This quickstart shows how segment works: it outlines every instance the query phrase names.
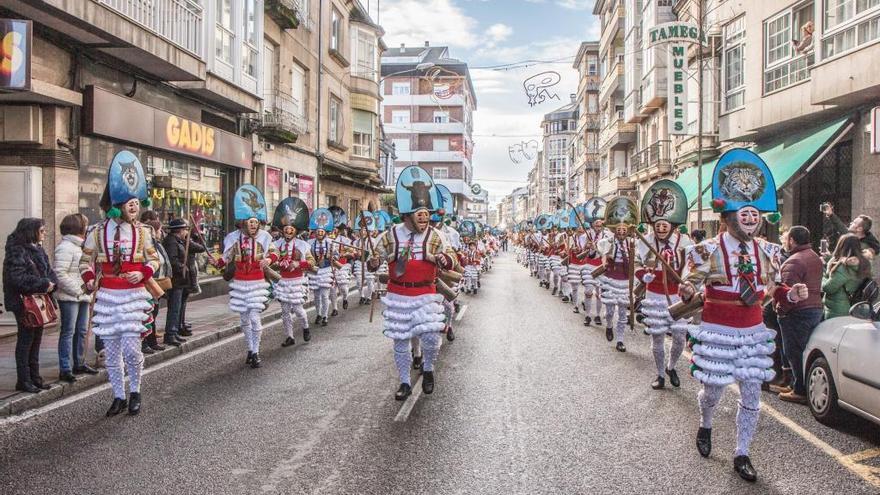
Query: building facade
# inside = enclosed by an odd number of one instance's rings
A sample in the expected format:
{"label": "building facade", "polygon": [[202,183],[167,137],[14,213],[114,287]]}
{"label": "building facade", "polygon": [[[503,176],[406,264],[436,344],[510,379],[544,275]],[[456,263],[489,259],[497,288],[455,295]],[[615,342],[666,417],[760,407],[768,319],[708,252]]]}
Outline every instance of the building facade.
{"label": "building facade", "polygon": [[543,116],[541,124],[542,134],[542,147],[538,153],[532,169],[529,174],[529,183],[530,207],[536,214],[552,212],[564,206],[564,201],[572,202],[577,200],[581,186],[580,182],[573,184],[570,179],[574,175],[573,158],[570,147],[578,136],[577,130],[579,110],[576,95],[570,95],[571,102]]}
{"label": "building facade", "polygon": [[570,173],[569,171],[570,200],[577,205],[597,195],[599,175],[599,149],[598,144],[600,127],[599,90],[601,80],[599,72],[599,42],[581,42],[573,67],[578,71],[578,90],[576,100],[578,109],[577,132],[569,147]]}
{"label": "building facade", "polygon": [[382,97],[381,114],[387,136],[393,143],[397,157],[394,162],[395,174],[386,178],[386,185],[393,185],[398,173],[407,166],[417,165],[431,174],[436,183],[446,185],[453,194],[456,208],[462,216],[486,222],[488,202],[486,194],[475,194],[472,190],[474,173],[472,161],[473,153],[473,113],[478,107],[467,63],[450,57],[448,47],[431,45],[426,41],[424,46],[391,48],[382,55]]}

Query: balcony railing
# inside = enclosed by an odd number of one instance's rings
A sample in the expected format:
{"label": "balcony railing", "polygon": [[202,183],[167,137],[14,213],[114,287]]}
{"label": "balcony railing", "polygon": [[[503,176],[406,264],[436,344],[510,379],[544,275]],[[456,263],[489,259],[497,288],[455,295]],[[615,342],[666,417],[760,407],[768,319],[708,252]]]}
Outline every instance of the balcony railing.
{"label": "balcony railing", "polygon": [[650,145],[646,148],[632,155],[630,164],[631,174],[654,167],[667,167],[671,166],[671,141],[667,140],[660,140]]}
{"label": "balcony railing", "polygon": [[186,50],[198,56],[202,56],[201,30],[202,18],[202,8],[196,0],[98,0],[104,5]]}
{"label": "balcony railing", "polygon": [[298,136],[307,132],[307,123],[302,115],[301,104],[290,96],[282,93],[276,93],[274,99],[274,106],[268,109],[258,116],[255,132],[268,140],[283,143],[291,143],[296,142]]}

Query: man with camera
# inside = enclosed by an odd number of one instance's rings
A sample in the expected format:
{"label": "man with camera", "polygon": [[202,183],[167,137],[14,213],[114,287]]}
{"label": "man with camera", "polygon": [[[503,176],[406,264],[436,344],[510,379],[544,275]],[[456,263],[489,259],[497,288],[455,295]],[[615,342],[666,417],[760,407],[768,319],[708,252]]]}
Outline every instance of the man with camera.
{"label": "man with camera", "polygon": [[[880,242],[871,231],[872,225],[872,217],[865,215],[857,215],[847,227],[842,220],[835,214],[833,205],[828,202],[820,204],[820,211],[825,215],[825,219],[823,223],[823,237],[828,240],[829,246],[835,246],[839,237],[844,234],[849,233],[855,234],[860,240],[865,256],[872,260],[880,251]],[[828,253],[822,252],[823,257]]]}

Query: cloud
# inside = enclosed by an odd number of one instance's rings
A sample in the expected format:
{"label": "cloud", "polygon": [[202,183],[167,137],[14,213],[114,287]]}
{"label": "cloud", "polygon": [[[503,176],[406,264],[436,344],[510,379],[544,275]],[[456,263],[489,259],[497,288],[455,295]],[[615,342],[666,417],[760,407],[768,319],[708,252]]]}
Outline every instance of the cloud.
{"label": "cloud", "polygon": [[432,41],[452,47],[469,48],[476,46],[482,41],[477,33],[477,21],[466,14],[450,0],[388,0],[382,7],[381,23],[386,32],[384,39],[389,47],[403,42],[411,46],[420,46],[425,41]]}
{"label": "cloud", "polygon": [[488,44],[493,46],[498,43],[503,42],[513,34],[513,30],[511,27],[501,23],[495,23],[486,30],[485,34],[488,39]]}
{"label": "cloud", "polygon": [[559,0],[555,3],[559,6],[566,9],[575,10],[592,10],[595,0]]}

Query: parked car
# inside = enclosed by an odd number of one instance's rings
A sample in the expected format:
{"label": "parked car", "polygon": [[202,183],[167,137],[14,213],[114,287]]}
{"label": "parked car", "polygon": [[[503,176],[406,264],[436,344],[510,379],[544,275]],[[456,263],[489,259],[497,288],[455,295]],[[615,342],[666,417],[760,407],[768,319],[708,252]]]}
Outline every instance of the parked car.
{"label": "parked car", "polygon": [[816,419],[825,424],[835,424],[844,409],[880,425],[880,335],[880,305],[862,302],[851,307],[850,316],[832,318],[821,323],[814,331],[807,345],[804,355],[804,364],[810,410]]}

